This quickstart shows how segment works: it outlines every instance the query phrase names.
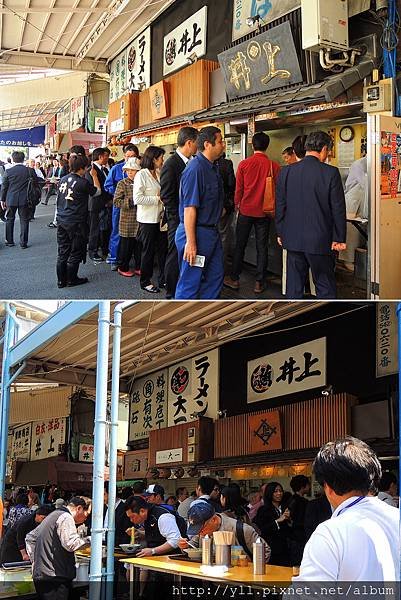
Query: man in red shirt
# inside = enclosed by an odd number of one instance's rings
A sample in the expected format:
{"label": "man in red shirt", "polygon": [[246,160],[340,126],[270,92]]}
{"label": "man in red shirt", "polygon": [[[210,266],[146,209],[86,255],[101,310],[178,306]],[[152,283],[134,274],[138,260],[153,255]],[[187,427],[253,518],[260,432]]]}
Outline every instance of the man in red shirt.
{"label": "man in red shirt", "polygon": [[245,250],[252,227],[255,229],[257,255],[256,278],[254,292],[259,293],[263,292],[267,265],[267,251],[268,235],[271,219],[264,213],[263,208],[266,179],[271,174],[276,182],[280,168],[279,164],[269,159],[267,152],[270,140],[269,136],[262,131],[253,135],[252,144],[255,153],[250,157],[240,162],[237,173],[235,197],[234,201],[238,216],[236,230],[236,244],[234,252],[231,275],[224,278],[224,285],[235,290],[239,290],[239,278],[242,268],[242,264]]}

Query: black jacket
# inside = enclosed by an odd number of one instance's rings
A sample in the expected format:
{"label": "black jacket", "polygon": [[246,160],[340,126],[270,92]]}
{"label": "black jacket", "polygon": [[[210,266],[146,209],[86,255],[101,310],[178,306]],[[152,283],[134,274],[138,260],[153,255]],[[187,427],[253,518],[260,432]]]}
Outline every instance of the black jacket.
{"label": "black jacket", "polygon": [[[98,176],[101,187],[101,194],[98,196],[89,196],[88,209],[90,211],[95,211],[99,212],[104,209],[107,204],[112,201],[112,197],[109,193],[105,191],[104,184],[106,180],[107,175],[103,171],[96,163],[93,163],[94,168],[97,169]],[[94,184],[93,179],[88,170],[84,176],[93,186]]]}
{"label": "black jacket", "polygon": [[184,170],[186,165],[180,156],[176,153],[175,153],[167,159],[162,168],[160,176],[160,183],[161,187],[160,196],[163,203],[167,210],[168,216],[176,214],[179,221],[178,211],[179,207],[179,191],[181,175]]}
{"label": "black jacket", "polygon": [[332,514],[331,506],[327,499],[324,493],[322,496],[313,500],[308,503],[306,507],[304,519],[304,523],[306,539],[308,540],[319,524],[331,518]]}
{"label": "black jacket", "polygon": [[276,226],[277,234],[281,239],[284,248],[290,251],[321,255],[330,255],[332,242],[346,242],[346,210],[344,193],[340,174],[337,168],[321,162],[313,156],[307,156],[301,161],[281,169],[276,186]]}
{"label": "black jacket", "polygon": [[233,164],[231,160],[221,157],[217,162],[219,166],[221,176],[223,180],[224,194],[224,201],[223,205],[225,210],[226,210],[226,214],[231,214],[234,210],[234,200],[236,181]]}
{"label": "black jacket", "polygon": [[132,523],[126,514],[126,503],[122,500],[118,505],[115,511],[115,546],[119,546],[121,544],[125,544],[130,543],[130,536],[126,532],[127,529],[132,527]]}
{"label": "black jacket", "polygon": [[277,525],[275,521],[280,517],[280,513],[272,506],[267,506],[263,505],[259,509],[253,521],[259,529],[263,538],[269,545],[271,549],[271,553],[270,564],[274,565],[289,566],[290,564],[289,537],[290,535],[290,527],[285,521]]}
{"label": "black jacket", "polygon": [[1,201],[6,203],[8,207],[22,207],[27,205],[28,201],[27,195],[28,183],[31,175],[36,183],[38,183],[38,179],[34,170],[27,167],[23,163],[17,164],[10,168],[5,170],[1,190]]}
{"label": "black jacket", "polygon": [[33,513],[18,520],[11,528],[7,530],[1,541],[0,550],[0,564],[11,562],[20,562],[23,560],[20,549],[25,549],[25,538],[28,533],[37,527],[37,524],[35,520],[35,514]]}

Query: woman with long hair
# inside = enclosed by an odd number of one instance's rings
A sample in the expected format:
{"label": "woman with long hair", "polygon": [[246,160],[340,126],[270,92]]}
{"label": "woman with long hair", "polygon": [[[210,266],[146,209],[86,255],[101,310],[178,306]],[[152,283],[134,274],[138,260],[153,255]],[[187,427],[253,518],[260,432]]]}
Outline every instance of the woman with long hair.
{"label": "woman with long hair", "polygon": [[266,485],[264,493],[264,504],[259,509],[254,520],[262,535],[271,548],[271,553],[270,564],[275,565],[290,566],[290,557],[288,540],[290,533],[289,521],[291,512],[287,509],[283,510],[282,501],[284,490],[280,483],[276,482],[272,482]]}
{"label": "woman with long hair", "polygon": [[252,525],[250,518],[246,509],[247,501],[241,496],[239,487],[236,485],[230,485],[222,488],[220,499],[223,509],[223,513],[232,518],[241,520],[244,523]]}
{"label": "woman with long hair", "polygon": [[143,290],[149,293],[157,293],[161,290],[152,282],[154,260],[156,249],[158,250],[159,278],[159,284],[164,282],[164,266],[167,249],[162,247],[161,241],[161,220],[163,209],[163,205],[160,198],[160,170],[163,164],[165,151],[162,147],[149,146],[144,153],[141,162],[141,169],[136,176],[134,181],[133,192],[134,203],[137,207],[137,220],[140,225],[140,240],[142,244],[140,285]]}

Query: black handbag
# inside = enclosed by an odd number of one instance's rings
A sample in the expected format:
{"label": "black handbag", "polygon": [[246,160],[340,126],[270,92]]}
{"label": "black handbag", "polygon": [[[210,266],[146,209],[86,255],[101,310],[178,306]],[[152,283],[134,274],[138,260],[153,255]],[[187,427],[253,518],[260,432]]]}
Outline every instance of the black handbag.
{"label": "black handbag", "polygon": [[28,168],[29,172],[29,177],[27,189],[27,202],[28,208],[32,209],[37,206],[40,202],[42,190],[40,186],[38,181],[33,177],[33,170],[30,168]]}

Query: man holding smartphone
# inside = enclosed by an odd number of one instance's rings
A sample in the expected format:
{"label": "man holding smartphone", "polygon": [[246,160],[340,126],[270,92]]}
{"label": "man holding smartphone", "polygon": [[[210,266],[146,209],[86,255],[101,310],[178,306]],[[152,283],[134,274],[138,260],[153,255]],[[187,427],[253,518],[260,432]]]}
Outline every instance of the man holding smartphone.
{"label": "man holding smartphone", "polygon": [[175,299],[215,299],[219,297],[223,283],[224,275],[222,246],[218,226],[223,208],[224,191],[222,179],[216,162],[224,152],[225,146],[220,129],[213,126],[209,126],[200,130],[198,138],[198,153],[187,166],[182,175],[179,196],[179,210],[180,222],[175,237],[178,254],[180,273],[175,295]]}

